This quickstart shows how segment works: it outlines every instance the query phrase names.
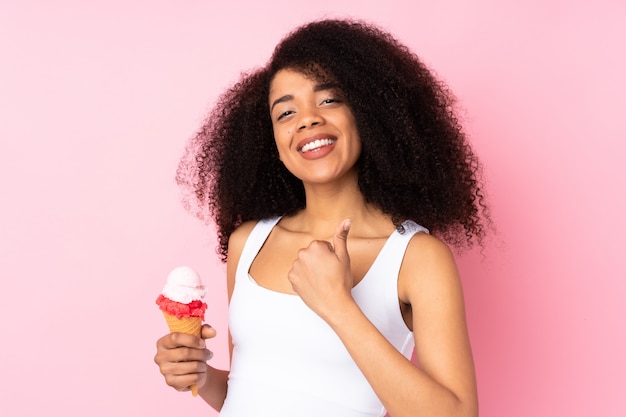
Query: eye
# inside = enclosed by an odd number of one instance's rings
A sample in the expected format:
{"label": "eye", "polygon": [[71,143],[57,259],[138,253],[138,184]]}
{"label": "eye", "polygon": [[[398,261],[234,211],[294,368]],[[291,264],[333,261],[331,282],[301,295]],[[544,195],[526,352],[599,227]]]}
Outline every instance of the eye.
{"label": "eye", "polygon": [[294,113],[294,111],[290,110],[283,112],[278,115],[277,120],[278,121],[279,121],[285,117],[286,117]]}
{"label": "eye", "polygon": [[323,102],[319,103],[323,105],[325,104],[328,104],[339,103],[342,101],[337,98],[327,98],[321,101]]}

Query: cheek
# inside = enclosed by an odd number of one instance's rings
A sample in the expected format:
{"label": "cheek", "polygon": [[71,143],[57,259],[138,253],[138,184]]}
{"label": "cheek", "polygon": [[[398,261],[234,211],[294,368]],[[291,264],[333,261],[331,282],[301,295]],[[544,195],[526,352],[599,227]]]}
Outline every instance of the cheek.
{"label": "cheek", "polygon": [[273,127],[273,134],[275,143],[278,149],[284,148],[289,146],[291,134],[292,129],[287,127]]}
{"label": "cheek", "polygon": [[283,146],[281,146],[280,137],[281,136],[277,136],[277,132],[274,132],[274,144],[276,148],[278,155],[279,160],[283,161]]}

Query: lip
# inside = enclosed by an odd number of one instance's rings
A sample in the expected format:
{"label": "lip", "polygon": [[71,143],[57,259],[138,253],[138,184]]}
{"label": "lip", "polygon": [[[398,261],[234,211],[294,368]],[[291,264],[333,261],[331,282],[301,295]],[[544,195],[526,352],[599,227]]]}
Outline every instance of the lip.
{"label": "lip", "polygon": [[[327,139],[334,140],[332,141],[336,142],[337,138],[336,136],[330,134],[320,133],[306,138],[298,142],[296,148],[298,152],[301,152],[302,148],[309,143],[316,141],[316,140]],[[333,145],[329,145],[329,146],[333,146],[334,144]]]}

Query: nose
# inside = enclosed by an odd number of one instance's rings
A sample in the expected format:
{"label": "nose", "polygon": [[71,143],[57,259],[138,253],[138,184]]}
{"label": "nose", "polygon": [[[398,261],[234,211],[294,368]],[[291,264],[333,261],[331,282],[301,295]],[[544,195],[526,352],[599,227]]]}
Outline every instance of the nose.
{"label": "nose", "polygon": [[299,125],[298,129],[299,131],[304,130],[310,127],[313,127],[324,124],[324,119],[314,107],[313,109],[301,110],[300,115]]}

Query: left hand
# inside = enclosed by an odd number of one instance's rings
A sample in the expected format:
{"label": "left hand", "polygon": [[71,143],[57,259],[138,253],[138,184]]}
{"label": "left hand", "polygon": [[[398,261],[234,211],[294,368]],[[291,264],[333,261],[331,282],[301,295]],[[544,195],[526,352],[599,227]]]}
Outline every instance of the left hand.
{"label": "left hand", "polygon": [[313,240],[307,248],[300,249],[291,269],[288,273],[288,277],[293,289],[311,309],[324,319],[352,299],[351,291],[353,286],[353,279],[347,247],[347,238],[351,224],[351,219],[344,219],[336,229],[332,244],[326,241]]}

